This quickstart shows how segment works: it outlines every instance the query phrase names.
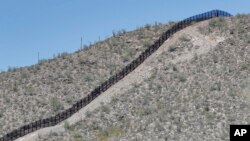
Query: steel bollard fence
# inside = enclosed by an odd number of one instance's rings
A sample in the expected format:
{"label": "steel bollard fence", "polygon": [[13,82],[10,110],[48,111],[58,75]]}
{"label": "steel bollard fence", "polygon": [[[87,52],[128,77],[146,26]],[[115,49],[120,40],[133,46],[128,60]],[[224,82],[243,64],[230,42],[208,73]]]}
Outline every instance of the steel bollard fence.
{"label": "steel bollard fence", "polygon": [[97,87],[89,94],[85,97],[81,99],[68,109],[64,111],[59,113],[55,116],[50,117],[45,119],[39,120],[23,126],[7,134],[0,138],[0,141],[11,141],[19,137],[21,137],[29,133],[45,127],[53,126],[66,119],[71,116],[82,108],[84,107],[92,101],[103,92],[107,90],[110,87],[123,78],[141,64],[147,58],[153,53],[170,37],[175,33],[184,28],[190,25],[194,22],[198,22],[202,21],[216,17],[221,17],[219,16],[227,17],[232,16],[231,14],[224,11],[217,10],[213,10],[208,12],[207,12],[190,17],[181,21],[176,24],[171,28],[162,34],[158,40],[154,42],[154,44],[150,46],[135,59],[120,71],[101,84],[101,85]]}

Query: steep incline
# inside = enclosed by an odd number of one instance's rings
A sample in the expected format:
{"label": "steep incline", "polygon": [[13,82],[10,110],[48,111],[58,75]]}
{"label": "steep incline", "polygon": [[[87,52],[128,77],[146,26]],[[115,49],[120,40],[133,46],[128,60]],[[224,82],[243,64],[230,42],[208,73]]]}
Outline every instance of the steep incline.
{"label": "steep incline", "polygon": [[[219,42],[224,41],[224,38],[217,36],[211,36],[213,35],[207,36],[203,35],[199,32],[197,27],[201,25],[208,23],[203,21],[202,23],[196,24],[174,34],[172,38],[166,41],[156,52],[149,57],[138,67],[117,83],[111,87],[106,91],[85,107],[71,117],[65,121],[71,126],[76,124],[80,121],[84,120],[86,117],[86,113],[95,110],[103,105],[111,102],[112,98],[116,97],[120,97],[122,94],[131,89],[136,85],[140,84],[144,81],[151,78],[154,73],[154,69],[157,68],[157,64],[151,66],[152,62],[163,55],[163,53],[168,51],[173,46],[185,35],[194,40],[193,45],[202,47],[198,49],[193,49],[186,52],[174,59],[169,60],[169,63],[177,63],[193,59],[195,55],[201,55],[206,53],[210,50],[214,48]],[[65,131],[64,123],[60,123],[62,124],[56,126],[43,129],[30,134],[19,139],[16,141],[32,141],[37,139],[42,136],[47,136],[50,134],[59,134]]]}
{"label": "steep incline", "polygon": [[[120,82],[103,94],[113,94],[115,95],[110,102],[102,104],[92,112],[86,112],[86,116],[82,116],[82,121],[78,122],[73,126],[65,126],[66,132],[44,135],[40,135],[38,141],[69,141],[67,140],[104,141],[110,140],[119,141],[123,141],[127,140],[136,141],[141,140],[146,141],[150,141],[154,140],[161,141],[169,140],[174,141],[212,141],[225,141],[229,140],[229,124],[250,124],[250,103],[249,99],[250,89],[250,44],[249,40],[250,26],[250,16],[243,16],[245,15],[227,18],[217,18],[193,26],[176,33],[171,39],[166,41],[161,47],[136,69],[128,75]],[[178,39],[175,36],[181,33]]]}
{"label": "steep incline", "polygon": [[53,116],[69,108],[81,98],[87,96],[93,89],[132,61],[142,53],[154,40],[158,39],[165,30],[169,29],[172,24],[162,24],[156,23],[154,24],[145,26],[129,32],[121,31],[117,33],[115,31],[113,37],[98,42],[74,53],[68,54],[64,53],[53,59],[45,60],[41,60],[40,63],[32,66],[14,69],[4,73],[0,73],[0,137],[9,132],[31,122]]}
{"label": "steep incline", "polygon": [[154,41],[159,38],[162,33],[173,25],[173,21],[172,23],[163,24],[157,23],[152,24],[147,24],[143,27],[140,27],[133,31],[126,32],[126,31],[115,32],[113,37],[100,41],[74,53],[58,55],[60,56],[46,61],[43,60],[38,64],[28,67],[18,68],[8,72],[0,73],[0,138],[4,135],[22,126],[38,120],[53,116],[69,108],[81,98],[83,98],[89,94],[92,90],[117,72],[136,58]]}
{"label": "steep incline", "polygon": [[144,52],[135,60],[124,68],[123,70],[118,73],[102,84],[94,90],[86,98],[82,99],[79,101],[66,111],[62,112],[55,116],[31,123],[31,124],[24,126],[19,129],[12,132],[12,133],[8,134],[2,138],[3,141],[8,140],[12,140],[16,138],[45,127],[52,126],[66,119],[71,116],[75,113],[79,111],[82,107],[84,107],[92,101],[103,92],[104,92],[109,88],[115,84],[120,80],[122,79],[136,68],[142,63],[154,52],[162,45],[164,41],[179,30],[180,30],[191,24],[193,23],[191,22],[197,21],[197,22],[209,19],[213,17],[222,16],[229,16],[231,15],[222,11],[215,10],[210,12],[205,13],[192,17],[180,22],[174,26],[169,30],[163,34],[161,38],[158,40]]}

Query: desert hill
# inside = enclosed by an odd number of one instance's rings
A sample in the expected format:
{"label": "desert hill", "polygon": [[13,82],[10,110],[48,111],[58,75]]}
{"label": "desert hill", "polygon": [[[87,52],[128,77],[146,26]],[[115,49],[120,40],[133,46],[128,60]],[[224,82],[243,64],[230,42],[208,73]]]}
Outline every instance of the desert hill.
{"label": "desert hill", "polygon": [[170,39],[165,42],[159,49],[134,71],[117,84],[112,87],[104,94],[113,96],[111,100],[106,102],[101,103],[101,106],[92,111],[86,112],[86,116],[77,124],[70,126],[65,122],[65,131],[58,133],[52,133],[46,136],[39,136],[38,141],[76,140],[77,141],[107,141],[130,140],[134,141],[141,140],[150,141],[154,140],[161,141],[186,141],[191,140],[196,141],[222,141],[229,140],[229,124],[249,124],[250,122],[250,48],[250,15],[236,15],[238,16],[227,18],[217,18],[207,21],[195,24],[177,33]]}
{"label": "desert hill", "polygon": [[[137,68],[122,80],[98,97],[99,107],[87,109],[84,116],[73,125],[69,124],[70,120],[64,122],[64,130],[60,132],[52,132],[48,135],[39,135],[38,141],[75,140],[79,141],[108,140],[176,140],[208,140],[229,140],[229,124],[249,124],[250,120],[250,71],[250,33],[250,15],[238,15],[230,18],[216,18],[195,24],[178,32],[164,43],[159,49]],[[92,45],[87,49],[78,51],[72,54],[63,54],[57,58],[45,61],[33,66],[14,70],[0,74],[0,108],[1,112],[0,119],[1,123],[0,133],[3,134],[31,121],[53,115],[69,106],[76,101],[90,92],[95,86],[103,81],[137,57],[146,47],[159,37],[162,32],[171,27],[171,24],[152,26],[148,25],[132,32],[122,32],[109,39]],[[111,98],[105,100],[105,95]]]}
{"label": "desert hill", "polygon": [[153,25],[146,25],[135,30],[136,31],[127,32],[123,30],[113,33],[113,37],[107,39],[88,46],[72,54],[62,53],[54,59],[46,60],[40,60],[41,63],[28,67],[12,69],[8,72],[0,73],[0,136],[17,128],[36,120],[52,116],[69,107],[79,99],[84,97],[99,84],[103,82],[116,72],[125,66],[138,56],[149,45],[161,35],[163,31],[169,28],[173,23],[162,25],[164,24],[156,23]]}

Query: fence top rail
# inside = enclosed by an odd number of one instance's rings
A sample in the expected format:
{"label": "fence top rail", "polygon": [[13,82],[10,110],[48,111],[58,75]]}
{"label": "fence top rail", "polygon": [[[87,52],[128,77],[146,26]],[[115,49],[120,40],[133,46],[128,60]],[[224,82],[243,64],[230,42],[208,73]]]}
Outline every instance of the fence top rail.
{"label": "fence top rail", "polygon": [[213,10],[206,12],[193,16],[192,16],[181,21],[179,22],[183,22],[197,20],[201,18],[205,17],[209,18],[219,16],[224,16],[228,17],[233,16],[229,13],[221,10]]}

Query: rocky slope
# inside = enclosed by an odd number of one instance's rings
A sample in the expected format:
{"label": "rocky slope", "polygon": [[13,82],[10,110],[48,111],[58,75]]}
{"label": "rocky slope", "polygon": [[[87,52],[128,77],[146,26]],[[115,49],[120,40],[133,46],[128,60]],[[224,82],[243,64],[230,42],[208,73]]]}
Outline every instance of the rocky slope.
{"label": "rocky slope", "polygon": [[149,75],[141,81],[135,83],[131,83],[132,79],[137,79],[135,74],[129,81],[122,82],[130,84],[128,88],[120,90],[110,103],[106,103],[101,106],[92,112],[88,112],[83,120],[74,126],[69,126],[65,123],[66,132],[58,134],[51,134],[48,136],[40,136],[38,141],[53,141],[62,140],[69,141],[73,140],[78,141],[87,141],[130,140],[134,141],[141,140],[150,141],[154,140],[165,141],[190,141],[188,140],[198,141],[202,140],[207,141],[222,141],[229,140],[229,124],[250,124],[250,31],[250,15],[238,15],[230,18],[218,18],[214,19],[194,25],[181,34],[178,38],[168,44],[166,43],[159,49],[158,54],[153,54],[152,58],[143,63],[141,67],[147,68],[148,72],[141,72],[138,78],[142,75]]}

